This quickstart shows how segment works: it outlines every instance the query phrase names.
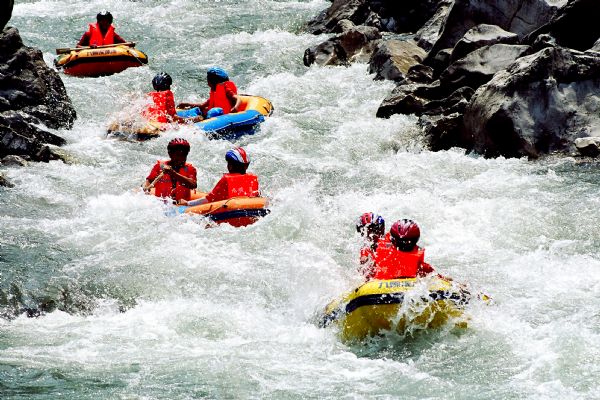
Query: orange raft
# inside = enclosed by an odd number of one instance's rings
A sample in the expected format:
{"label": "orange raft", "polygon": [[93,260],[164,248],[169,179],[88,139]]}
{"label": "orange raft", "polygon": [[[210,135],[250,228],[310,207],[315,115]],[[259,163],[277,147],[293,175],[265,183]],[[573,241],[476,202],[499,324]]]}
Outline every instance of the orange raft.
{"label": "orange raft", "polygon": [[[133,43],[129,43],[121,45],[112,45],[95,48],[72,49],[63,49],[65,50],[71,50],[68,53],[59,55],[55,61],[56,67],[64,70],[65,74],[81,77],[94,77],[110,75],[120,72],[128,68],[141,66],[148,63],[148,58],[146,54],[132,47]],[[57,49],[57,52],[62,49]]]}

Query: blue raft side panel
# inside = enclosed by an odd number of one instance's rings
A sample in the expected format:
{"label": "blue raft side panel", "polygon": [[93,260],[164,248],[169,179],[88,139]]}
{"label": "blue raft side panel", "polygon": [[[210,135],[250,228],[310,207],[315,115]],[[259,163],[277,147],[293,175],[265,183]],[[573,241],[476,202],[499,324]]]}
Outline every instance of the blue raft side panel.
{"label": "blue raft side panel", "polygon": [[[199,129],[209,134],[209,137],[215,137],[236,138],[243,135],[254,133],[259,124],[265,120],[264,116],[259,111],[253,110],[248,110],[243,112],[237,113],[227,114],[205,120],[194,124]],[[185,118],[193,117],[198,115],[199,110],[195,108],[189,110],[177,111],[178,115]]]}

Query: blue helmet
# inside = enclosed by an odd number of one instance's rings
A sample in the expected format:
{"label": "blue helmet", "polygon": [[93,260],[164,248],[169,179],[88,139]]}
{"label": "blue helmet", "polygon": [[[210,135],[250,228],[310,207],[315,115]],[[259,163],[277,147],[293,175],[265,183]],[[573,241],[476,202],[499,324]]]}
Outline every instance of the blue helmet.
{"label": "blue helmet", "polygon": [[223,69],[219,67],[212,67],[207,70],[207,76],[211,76],[211,75],[219,78],[223,80],[228,80],[229,78],[227,72]]}

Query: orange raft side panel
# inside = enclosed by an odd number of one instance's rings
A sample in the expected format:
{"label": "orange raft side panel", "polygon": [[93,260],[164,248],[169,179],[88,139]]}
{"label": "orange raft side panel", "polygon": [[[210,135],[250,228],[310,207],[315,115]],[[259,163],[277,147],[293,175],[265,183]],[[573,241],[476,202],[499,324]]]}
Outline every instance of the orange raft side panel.
{"label": "orange raft side panel", "polygon": [[267,209],[268,205],[268,199],[260,197],[236,197],[230,199],[189,207],[184,212],[188,214],[197,214],[206,216],[217,223],[228,223],[233,226],[238,227],[246,226],[255,222],[261,217],[267,215],[270,211]]}

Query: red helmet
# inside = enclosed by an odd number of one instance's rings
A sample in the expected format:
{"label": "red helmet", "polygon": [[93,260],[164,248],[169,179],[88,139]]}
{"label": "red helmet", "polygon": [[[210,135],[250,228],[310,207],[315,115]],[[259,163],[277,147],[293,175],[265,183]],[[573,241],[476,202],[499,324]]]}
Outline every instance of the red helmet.
{"label": "red helmet", "polygon": [[392,243],[401,251],[410,251],[414,248],[420,237],[420,228],[413,220],[407,219],[402,219],[393,224],[390,230],[390,235]]}
{"label": "red helmet", "polygon": [[178,148],[179,149],[183,149],[186,154],[189,153],[190,149],[190,145],[188,141],[182,138],[175,138],[170,141],[167,147],[167,151],[171,151]]}

